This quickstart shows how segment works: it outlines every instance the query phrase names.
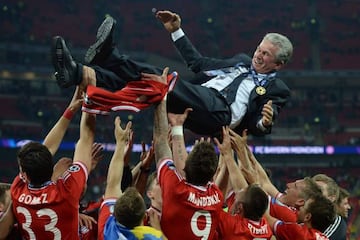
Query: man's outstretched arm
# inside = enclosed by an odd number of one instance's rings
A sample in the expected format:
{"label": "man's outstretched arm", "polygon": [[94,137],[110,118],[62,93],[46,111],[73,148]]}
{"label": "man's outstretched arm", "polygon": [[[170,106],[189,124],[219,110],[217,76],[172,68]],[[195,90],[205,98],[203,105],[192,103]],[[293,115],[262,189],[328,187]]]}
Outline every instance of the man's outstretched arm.
{"label": "man's outstretched arm", "polygon": [[[155,160],[158,166],[161,160],[168,158],[172,158],[172,155],[168,140],[168,121],[166,107],[166,102],[164,99],[155,107],[154,116],[154,124],[153,133],[155,153]],[[161,77],[153,74],[146,74],[152,78],[156,78],[160,81],[166,82],[167,74],[168,72],[168,68],[165,68]]]}
{"label": "man's outstretched arm", "polygon": [[104,198],[114,197],[115,198],[119,198],[121,195],[121,181],[123,173],[124,161],[124,151],[126,143],[128,140],[131,127],[131,122],[128,122],[125,129],[122,129],[120,125],[121,121],[119,117],[116,117],[114,125],[115,127],[114,133],[116,140],[116,147],[110,163],[108,169],[107,181],[107,185],[105,191]]}

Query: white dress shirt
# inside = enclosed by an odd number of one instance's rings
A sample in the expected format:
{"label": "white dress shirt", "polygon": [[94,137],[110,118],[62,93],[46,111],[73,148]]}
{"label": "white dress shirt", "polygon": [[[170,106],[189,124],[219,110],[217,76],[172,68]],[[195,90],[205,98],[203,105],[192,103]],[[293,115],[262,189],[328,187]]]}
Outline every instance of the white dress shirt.
{"label": "white dress shirt", "polygon": [[[236,95],[235,100],[230,106],[231,112],[231,119],[230,128],[233,129],[239,125],[243,118],[247,110],[250,94],[256,85],[250,73],[240,84],[237,91]],[[219,91],[223,90],[227,86],[237,77],[242,73],[250,71],[242,66],[238,68],[234,68],[234,71],[215,76],[208,81],[201,85],[209,88],[213,88]],[[185,35],[185,34],[181,28],[170,34],[174,42]],[[261,119],[256,126],[263,131],[267,130],[263,125]],[[260,74],[257,79],[261,82],[266,75],[262,75]]]}

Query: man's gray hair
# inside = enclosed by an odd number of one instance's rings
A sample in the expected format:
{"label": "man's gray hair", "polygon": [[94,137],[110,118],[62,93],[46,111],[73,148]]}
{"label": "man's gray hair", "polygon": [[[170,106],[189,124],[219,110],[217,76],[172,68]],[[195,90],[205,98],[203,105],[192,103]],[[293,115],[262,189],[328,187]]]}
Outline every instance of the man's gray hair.
{"label": "man's gray hair", "polygon": [[268,33],[264,36],[263,40],[265,40],[269,41],[273,44],[278,47],[278,50],[276,56],[275,56],[278,62],[285,64],[291,59],[293,51],[293,46],[290,40],[285,36],[281,34],[277,33]]}

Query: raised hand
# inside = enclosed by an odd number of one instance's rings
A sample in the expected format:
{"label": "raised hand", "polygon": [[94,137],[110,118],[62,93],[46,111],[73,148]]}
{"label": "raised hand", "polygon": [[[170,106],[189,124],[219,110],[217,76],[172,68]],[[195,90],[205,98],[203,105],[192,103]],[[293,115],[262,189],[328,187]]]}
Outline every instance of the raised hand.
{"label": "raised hand", "polygon": [[215,142],[218,148],[220,153],[223,155],[227,154],[231,154],[232,151],[231,144],[230,136],[229,131],[230,129],[227,125],[226,127],[222,127],[223,139],[222,143],[216,138],[214,138],[214,142]]}
{"label": "raised hand", "polygon": [[124,165],[127,166],[129,164],[133,147],[134,133],[132,129],[130,129],[128,141],[127,141],[124,151]]}
{"label": "raised hand", "polygon": [[209,143],[211,142],[211,138],[209,137],[206,138],[206,141],[204,137],[199,138],[201,139],[196,139],[194,145],[194,146],[197,145],[197,144],[205,141]]}
{"label": "raised hand", "polygon": [[262,122],[264,127],[268,127],[272,125],[273,115],[272,100],[270,100],[263,106],[262,113],[263,117],[262,118]]}
{"label": "raised hand", "polygon": [[235,151],[239,150],[245,146],[247,145],[247,129],[243,130],[242,136],[239,135],[234,131],[230,129],[229,131],[231,142],[232,147]]}
{"label": "raised hand", "polygon": [[131,121],[128,122],[124,130],[120,125],[121,121],[119,116],[118,115],[115,119],[114,125],[115,125],[114,133],[116,140],[117,144],[119,142],[127,142],[129,139],[132,123]]}
{"label": "raised hand", "polygon": [[85,214],[79,213],[79,223],[81,227],[85,227],[91,230],[93,228],[93,224],[97,224],[97,221],[92,217]]}
{"label": "raised hand", "polygon": [[194,109],[190,108],[186,108],[184,112],[185,113],[180,114],[170,113],[168,113],[168,119],[171,126],[183,126],[184,123],[188,115]]}
{"label": "raised hand", "polygon": [[162,75],[153,74],[147,73],[141,73],[141,80],[151,80],[159,82],[165,84],[167,84],[167,77],[169,69],[168,67],[165,67],[163,71]]}
{"label": "raised hand", "polygon": [[83,93],[78,86],[77,86],[75,90],[71,101],[69,105],[68,104],[68,109],[69,109],[74,113],[78,111],[81,107],[82,105],[83,99],[82,95]]}
{"label": "raised hand", "polygon": [[102,144],[98,143],[94,143],[92,147],[92,158],[91,171],[95,169],[97,165],[103,158],[103,149],[104,149]]}
{"label": "raised hand", "polygon": [[181,24],[181,19],[179,15],[170,11],[158,11],[155,16],[162,22],[166,30],[171,33],[174,32],[180,28]]}
{"label": "raised hand", "polygon": [[152,162],[155,161],[154,146],[152,141],[152,146],[150,147],[148,151],[146,151],[146,146],[144,142],[142,142],[142,151],[140,155],[140,161],[142,161],[142,167],[145,168],[150,168]]}

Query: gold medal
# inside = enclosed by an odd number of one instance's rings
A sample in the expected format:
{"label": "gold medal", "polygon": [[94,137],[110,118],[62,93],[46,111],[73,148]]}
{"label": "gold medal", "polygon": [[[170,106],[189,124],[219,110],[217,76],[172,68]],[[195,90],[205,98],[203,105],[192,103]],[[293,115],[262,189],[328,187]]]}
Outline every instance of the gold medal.
{"label": "gold medal", "polygon": [[261,86],[257,86],[255,90],[258,95],[264,95],[266,93],[266,89],[265,88]]}

